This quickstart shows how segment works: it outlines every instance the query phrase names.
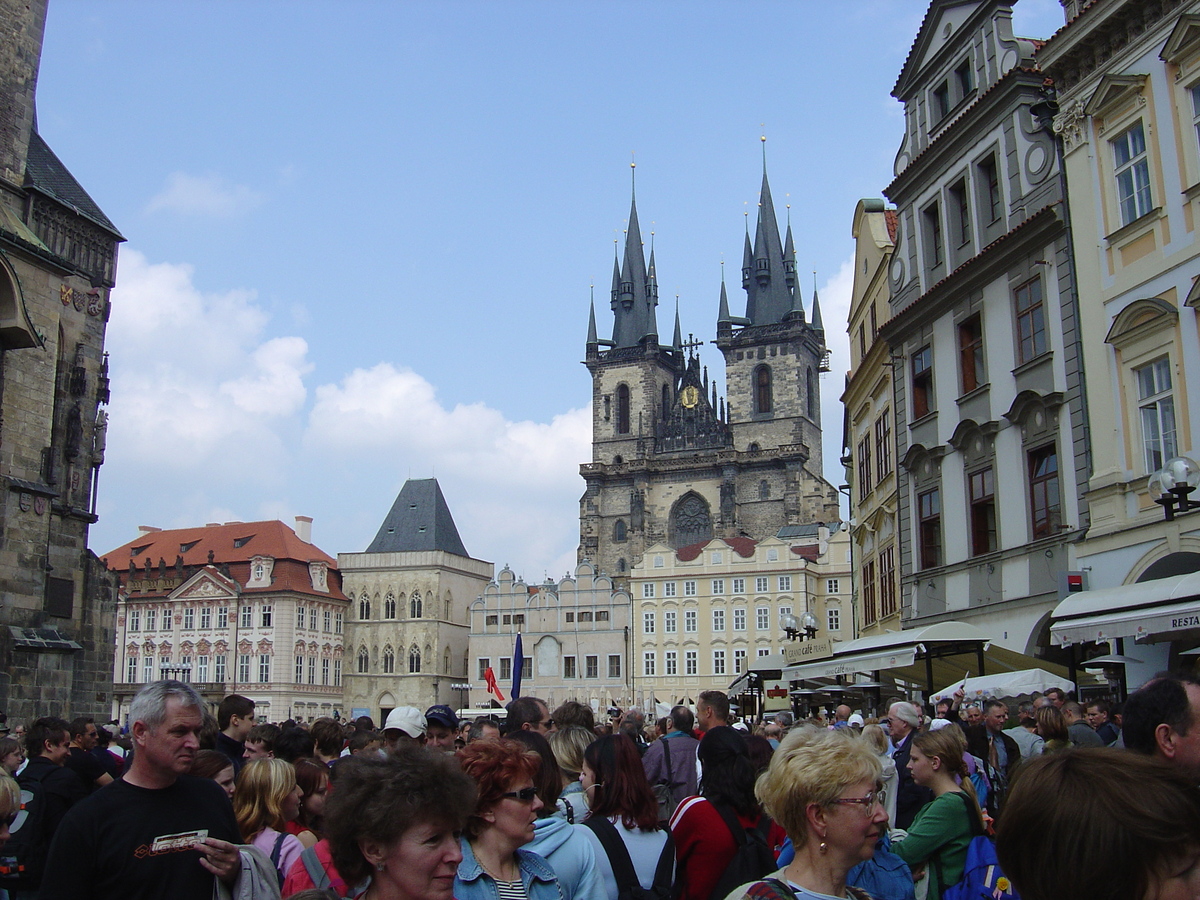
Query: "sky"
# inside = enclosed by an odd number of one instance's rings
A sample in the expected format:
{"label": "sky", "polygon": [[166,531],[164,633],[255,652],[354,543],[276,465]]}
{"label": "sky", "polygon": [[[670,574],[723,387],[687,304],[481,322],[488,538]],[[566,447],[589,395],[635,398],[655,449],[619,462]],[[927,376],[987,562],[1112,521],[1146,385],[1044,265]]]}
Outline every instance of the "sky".
{"label": "sky", "polygon": [[[611,332],[608,292],[616,239],[623,243],[634,171],[641,233],[657,252],[660,334],[669,335],[677,296],[683,332],[708,342],[700,355],[724,395],[723,366],[713,341],[724,261],[734,316],[745,311],[739,269],[747,214],[755,213],[765,156],[776,211],[791,221],[807,300],[818,289],[833,369],[822,381],[825,476],[840,485],[841,393],[849,360],[845,327],[851,290],[853,209],[860,198],[883,196],[902,133],[903,109],[890,94],[926,9],[923,0],[579,2],[319,0],[50,0],[37,95],[39,132],[124,235],[106,342],[113,380],[108,441],[89,546],[101,555],[136,537],[138,528],[312,516],[314,543],[330,554],[365,550],[407,478],[437,477],[468,552],[534,582],[566,575],[575,566],[582,463],[590,460],[590,377],[581,362],[593,284],[601,337]],[[1049,37],[1063,22],[1059,0],[1019,0],[1013,30],[1024,37]]]}

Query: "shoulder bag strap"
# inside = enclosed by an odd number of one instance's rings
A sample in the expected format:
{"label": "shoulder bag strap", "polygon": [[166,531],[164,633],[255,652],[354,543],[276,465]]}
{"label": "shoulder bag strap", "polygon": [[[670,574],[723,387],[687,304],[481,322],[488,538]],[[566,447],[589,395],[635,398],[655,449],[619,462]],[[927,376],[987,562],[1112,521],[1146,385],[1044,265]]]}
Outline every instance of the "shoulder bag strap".
{"label": "shoulder bag strap", "polygon": [[315,889],[326,890],[330,887],[331,882],[328,874],[320,860],[315,846],[302,850],[301,859]]}
{"label": "shoulder bag strap", "polygon": [[637,887],[640,883],[627,848],[615,825],[604,816],[590,815],[582,824],[591,829],[600,841],[610,863],[619,892]]}
{"label": "shoulder bag strap", "polygon": [[673,778],[670,751],[669,748],[669,741],[664,737],[662,740],[663,748],[664,762],[666,770],[666,783],[668,787],[673,787]]}
{"label": "shoulder bag strap", "polygon": [[657,889],[659,896],[668,896],[673,883],[673,873],[675,861],[675,848],[672,834],[669,828],[665,828],[667,838],[657,864],[653,879],[653,887]]}
{"label": "shoulder bag strap", "polygon": [[734,811],[726,806],[712,803],[713,807],[718,813],[731,833],[734,839],[736,847],[740,847],[746,844],[748,841],[745,828],[738,819]]}
{"label": "shoulder bag strap", "polygon": [[277,875],[281,887],[284,880],[284,874],[280,868],[280,860],[283,842],[288,835],[287,832],[281,832],[275,840],[270,857],[270,861]]}

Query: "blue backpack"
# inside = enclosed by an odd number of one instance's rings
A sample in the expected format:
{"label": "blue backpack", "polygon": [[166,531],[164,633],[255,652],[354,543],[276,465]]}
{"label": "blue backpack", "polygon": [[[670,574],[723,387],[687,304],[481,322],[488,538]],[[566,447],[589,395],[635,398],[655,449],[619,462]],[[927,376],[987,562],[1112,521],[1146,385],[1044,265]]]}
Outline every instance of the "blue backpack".
{"label": "blue backpack", "polygon": [[[980,833],[974,836],[968,845],[962,878],[955,884],[944,887],[941,900],[1020,900],[1010,881],[1001,870],[992,840],[984,834]],[[975,827],[981,830],[973,805],[965,794],[960,794],[967,805],[969,816]]]}

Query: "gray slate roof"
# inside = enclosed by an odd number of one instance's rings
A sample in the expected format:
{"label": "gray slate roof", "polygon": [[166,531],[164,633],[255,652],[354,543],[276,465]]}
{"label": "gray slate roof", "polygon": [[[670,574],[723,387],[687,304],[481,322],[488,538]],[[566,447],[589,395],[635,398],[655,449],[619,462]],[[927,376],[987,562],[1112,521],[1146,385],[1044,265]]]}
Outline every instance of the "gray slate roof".
{"label": "gray slate roof", "polygon": [[436,478],[407,480],[379,530],[366,552],[409,552],[439,550],[469,558]]}
{"label": "gray slate roof", "polygon": [[93,222],[119,239],[125,240],[118,230],[38,134],[34,131],[30,137],[26,166],[26,186],[49,196]]}

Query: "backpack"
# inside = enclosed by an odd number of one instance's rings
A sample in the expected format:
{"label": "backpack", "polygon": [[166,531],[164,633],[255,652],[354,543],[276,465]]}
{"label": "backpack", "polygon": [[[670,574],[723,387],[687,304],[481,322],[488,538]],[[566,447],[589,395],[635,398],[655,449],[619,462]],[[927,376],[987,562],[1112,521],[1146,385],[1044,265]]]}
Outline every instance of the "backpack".
{"label": "backpack", "polygon": [[674,841],[668,829],[667,839],[657,863],[651,887],[647,889],[642,887],[627,849],[615,825],[604,816],[591,815],[582,824],[593,831],[603,847],[612,868],[618,892],[617,900],[670,900],[674,895],[673,877],[675,860]]}
{"label": "backpack", "polygon": [[40,883],[49,847],[48,837],[42,834],[45,804],[43,778],[56,769],[39,766],[32,771],[27,767],[17,779],[20,790],[21,806],[13,823],[9,828],[11,836],[0,854],[0,884],[10,889],[19,884],[36,885]]}
{"label": "backpack", "polygon": [[734,854],[709,896],[709,900],[722,900],[738,886],[764,878],[776,870],[775,857],[768,843],[767,833],[770,827],[770,819],[762,814],[755,825],[748,828],[743,826],[732,809],[713,803],[713,807],[721,816],[734,839],[736,847]]}
{"label": "backpack", "polygon": [[[964,798],[972,824],[974,836],[968,845],[963,875],[957,883],[947,886],[943,885],[942,900],[1020,900],[1009,879],[1001,872],[993,841],[984,834],[970,799],[964,794],[959,794]],[[940,868],[939,864],[939,881],[942,882]]]}
{"label": "backpack", "polygon": [[911,870],[906,862],[891,851],[891,841],[886,833],[878,840],[874,855],[853,867],[846,876],[846,883],[867,892],[875,900],[915,900],[915,888]]}
{"label": "backpack", "polygon": [[663,823],[669,822],[678,805],[673,794],[673,777],[669,745],[669,741],[664,737],[661,741],[666,772],[665,778],[652,785],[652,789],[658,804],[659,821]]}

